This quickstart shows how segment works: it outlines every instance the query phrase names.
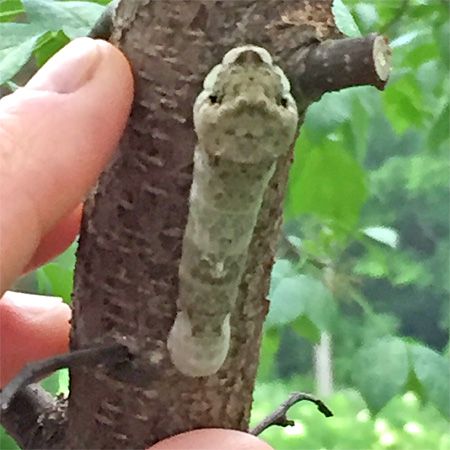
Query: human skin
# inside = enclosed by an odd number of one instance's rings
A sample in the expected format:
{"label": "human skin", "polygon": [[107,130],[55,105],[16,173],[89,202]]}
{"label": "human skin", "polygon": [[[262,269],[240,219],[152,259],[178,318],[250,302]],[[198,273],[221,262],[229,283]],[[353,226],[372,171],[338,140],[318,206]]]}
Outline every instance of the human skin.
{"label": "human skin", "polygon": [[[73,41],[49,60],[25,87],[0,100],[0,296],[0,388],[9,382],[26,363],[68,351],[70,309],[60,298],[32,295],[8,291],[16,279],[25,273],[40,266],[66,249],[75,238],[79,230],[83,200],[112,156],[125,126],[133,96],[133,80],[128,62],[120,51],[104,41],[81,38]],[[159,450],[215,449],[270,450],[268,445],[251,435],[233,430],[205,429],[182,434],[156,444],[152,449]]]}

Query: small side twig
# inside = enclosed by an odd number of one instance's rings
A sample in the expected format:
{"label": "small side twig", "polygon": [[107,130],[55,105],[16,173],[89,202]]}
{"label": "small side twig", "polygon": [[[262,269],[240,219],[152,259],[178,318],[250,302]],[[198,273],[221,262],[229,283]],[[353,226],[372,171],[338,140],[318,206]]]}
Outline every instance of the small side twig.
{"label": "small side twig", "polygon": [[319,399],[309,394],[299,392],[295,392],[290,395],[288,399],[284,402],[273,412],[265,418],[256,426],[249,431],[250,434],[257,436],[272,425],[282,426],[283,427],[292,426],[296,423],[292,420],[288,419],[286,415],[288,411],[292,406],[301,401],[308,401],[316,404],[318,409],[325,417],[329,417],[333,416],[332,411]]}
{"label": "small side twig", "polygon": [[0,394],[0,411],[6,411],[12,400],[19,390],[28,385],[40,380],[43,377],[57,370],[64,368],[86,365],[109,364],[113,364],[125,360],[129,355],[127,347],[119,343],[114,343],[95,347],[78,350],[59,355],[27,364],[5,387]]}

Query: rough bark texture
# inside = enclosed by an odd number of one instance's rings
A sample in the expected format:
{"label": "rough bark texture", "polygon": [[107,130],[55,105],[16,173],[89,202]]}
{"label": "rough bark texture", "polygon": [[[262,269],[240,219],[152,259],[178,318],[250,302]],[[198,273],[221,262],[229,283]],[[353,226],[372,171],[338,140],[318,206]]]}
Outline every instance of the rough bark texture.
{"label": "rough bark texture", "polygon": [[22,449],[29,449],[58,448],[62,440],[66,424],[65,411],[65,401],[55,399],[41,387],[37,385],[29,385],[17,393],[7,411],[1,413],[1,422]]}
{"label": "rough bark texture", "polygon": [[[281,218],[282,203],[292,152],[279,162],[266,192],[250,247],[245,270],[231,324],[232,334],[229,356],[220,371],[211,377],[193,378],[184,376],[172,366],[166,347],[167,336],[175,316],[178,291],[178,271],[183,234],[186,223],[195,139],[192,117],[192,106],[205,75],[231,47],[250,43],[265,47],[291,80],[301,116],[308,105],[326,91],[358,84],[352,77],[337,85],[308,89],[314,76],[307,70],[317,66],[317,55],[307,58],[325,40],[343,38],[334,25],[330,0],[157,0],[123,1],[118,7],[112,42],[124,51],[133,66],[136,83],[135,104],[115,161],[103,175],[96,190],[85,205],[76,271],[71,346],[73,350],[115,341],[126,344],[133,356],[132,360],[113,367],[72,368],[67,428],[61,417],[58,430],[64,429],[66,442],[55,444],[55,440],[37,441],[41,448],[143,448],[173,434],[201,427],[220,427],[247,430],[257,366],[262,325],[268,308],[266,297]],[[370,65],[362,63],[351,69],[365,81],[379,86],[376,75],[365,76]],[[10,421],[7,428],[27,443],[26,431]],[[328,69],[334,74],[341,61],[335,61]],[[53,435],[51,425],[46,433]]]}

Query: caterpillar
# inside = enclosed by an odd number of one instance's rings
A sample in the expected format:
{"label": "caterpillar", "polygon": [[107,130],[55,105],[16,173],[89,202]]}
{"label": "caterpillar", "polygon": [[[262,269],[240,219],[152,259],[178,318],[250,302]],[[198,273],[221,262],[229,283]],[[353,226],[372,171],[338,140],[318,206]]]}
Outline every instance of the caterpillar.
{"label": "caterpillar", "polygon": [[177,303],[178,311],[168,337],[167,345],[173,364],[185,375],[195,377],[208,376],[218,371],[225,361],[230,343],[230,320],[245,267],[249,247],[265,191],[274,172],[278,158],[288,152],[296,136],[298,121],[297,107],[291,94],[289,81],[281,69],[273,63],[271,55],[263,48],[251,45],[247,45],[231,49],[205,78],[202,91],[196,99],[193,110],[194,124],[198,142],[194,154],[194,166],[188,219],[183,240],[181,261],[179,268],[179,293]]}

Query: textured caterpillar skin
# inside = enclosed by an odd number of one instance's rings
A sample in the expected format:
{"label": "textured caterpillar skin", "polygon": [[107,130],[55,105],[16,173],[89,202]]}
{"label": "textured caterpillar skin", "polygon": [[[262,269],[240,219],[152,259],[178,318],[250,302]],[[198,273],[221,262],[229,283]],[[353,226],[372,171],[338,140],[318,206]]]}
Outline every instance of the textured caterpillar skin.
{"label": "textured caterpillar skin", "polygon": [[244,46],[233,49],[224,56],[222,63],[212,69],[204,81],[204,88],[194,104],[194,121],[198,142],[194,157],[194,171],[190,197],[190,209],[184,237],[179,273],[178,313],[168,337],[168,347],[173,363],[183,374],[194,377],[211,375],[219,370],[227,356],[230,340],[230,319],[247,258],[248,249],[266,188],[273,174],[278,157],[288,152],[296,135],[298,116],[295,102],[290,94],[289,83],[281,69],[273,64],[270,54],[260,47]]}

